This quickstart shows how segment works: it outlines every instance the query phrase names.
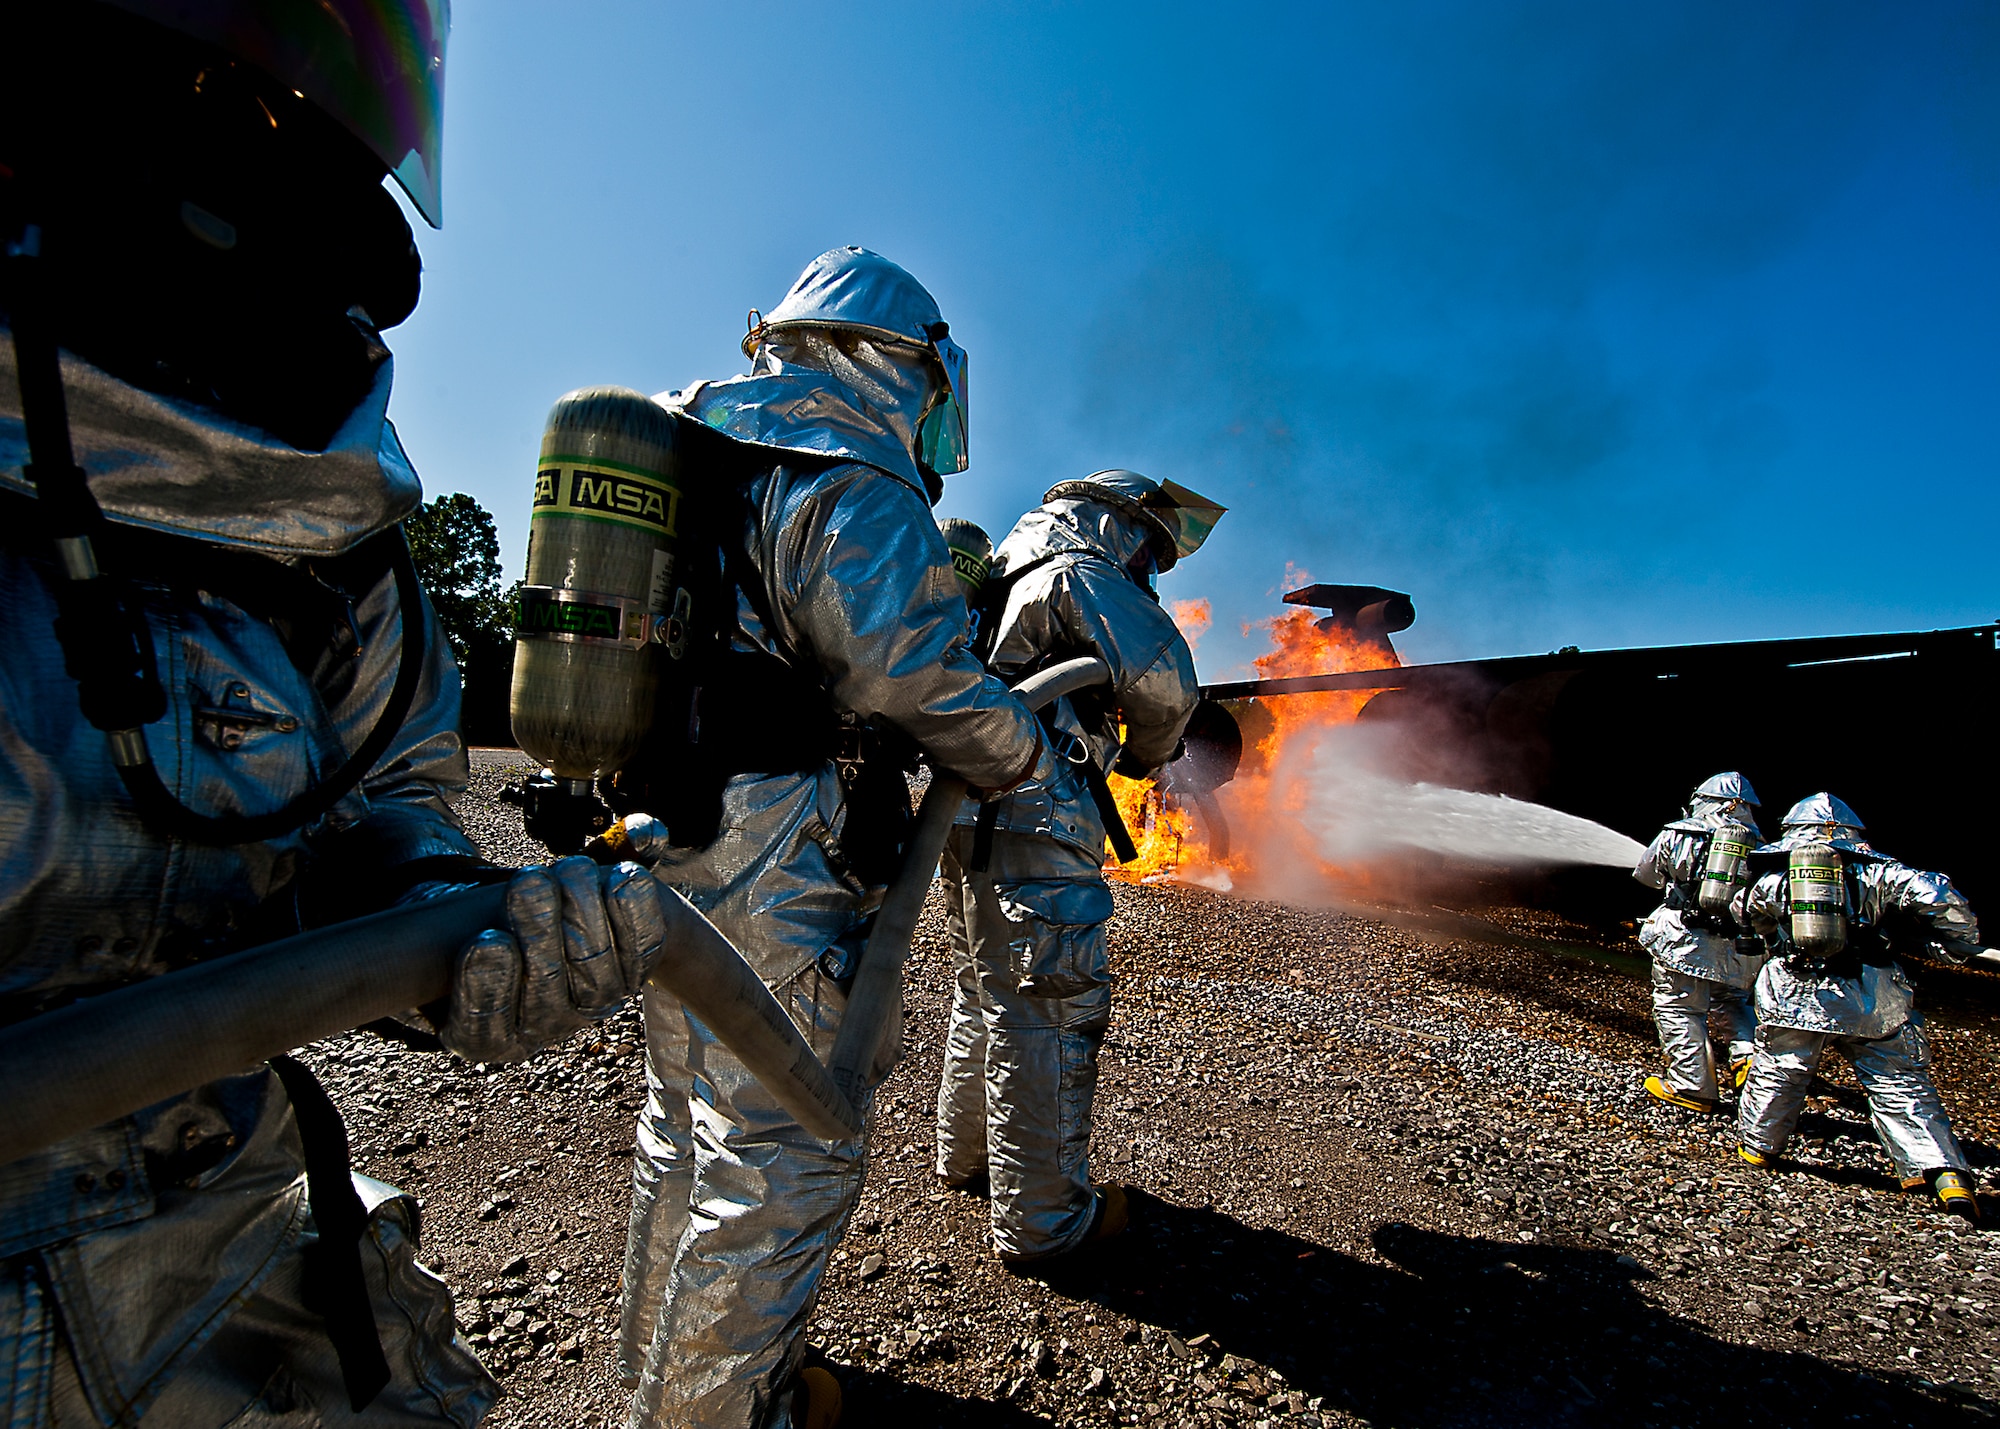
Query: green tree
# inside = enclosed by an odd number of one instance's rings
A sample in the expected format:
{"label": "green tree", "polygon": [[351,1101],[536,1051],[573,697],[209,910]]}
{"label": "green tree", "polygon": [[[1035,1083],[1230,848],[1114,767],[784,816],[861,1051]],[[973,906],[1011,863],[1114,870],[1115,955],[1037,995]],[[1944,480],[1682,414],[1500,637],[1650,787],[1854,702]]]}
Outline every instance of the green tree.
{"label": "green tree", "polygon": [[406,518],[404,527],[417,571],[448,636],[461,669],[482,654],[511,645],[510,596],[502,587],[498,537],[493,518],[476,499],[461,492],[436,497]]}

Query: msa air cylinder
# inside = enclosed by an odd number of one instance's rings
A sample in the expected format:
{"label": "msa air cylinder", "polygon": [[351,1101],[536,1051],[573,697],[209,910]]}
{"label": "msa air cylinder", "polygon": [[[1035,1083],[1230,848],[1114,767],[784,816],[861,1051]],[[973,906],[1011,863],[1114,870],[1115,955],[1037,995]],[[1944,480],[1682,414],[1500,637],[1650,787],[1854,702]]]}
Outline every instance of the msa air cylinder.
{"label": "msa air cylinder", "polygon": [[1822,959],[1833,957],[1844,949],[1847,939],[1843,862],[1839,850],[1827,844],[1812,843],[1791,849],[1789,856],[1790,933],[1792,942],[1803,954]]}
{"label": "msa air cylinder", "polygon": [[960,518],[948,518],[939,524],[951,556],[955,575],[968,605],[976,601],[989,572],[993,551],[991,539],[984,529],[973,522]]}
{"label": "msa air cylinder", "polygon": [[516,615],[516,656],[511,693],[512,730],[523,751],[547,766],[573,795],[587,795],[593,778],[617,770],[632,756],[652,722],[661,654],[651,642],[656,616],[667,615],[676,593],[675,556],[682,501],[672,416],[642,393],[618,387],[594,387],[568,393],[551,410],[542,444],[532,506],[526,576]]}
{"label": "msa air cylinder", "polygon": [[1750,830],[1738,824],[1724,823],[1713,831],[1701,878],[1697,904],[1702,913],[1718,917],[1726,914],[1737,891],[1747,880],[1747,862],[1754,840]]}

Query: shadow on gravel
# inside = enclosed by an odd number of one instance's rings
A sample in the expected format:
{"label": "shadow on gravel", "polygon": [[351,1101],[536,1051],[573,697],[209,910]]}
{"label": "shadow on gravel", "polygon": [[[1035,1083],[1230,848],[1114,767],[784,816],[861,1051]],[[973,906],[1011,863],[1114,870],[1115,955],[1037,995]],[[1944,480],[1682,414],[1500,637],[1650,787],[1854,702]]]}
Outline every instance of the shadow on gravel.
{"label": "shadow on gravel", "polygon": [[937,1390],[899,1380],[891,1374],[873,1370],[849,1369],[842,1372],[844,1401],[841,1423],[859,1426],[937,1426],[941,1429],[1046,1429],[1048,1420],[1002,1403],[979,1399],[963,1399]]}
{"label": "shadow on gravel", "polygon": [[[1696,1322],[1661,1313],[1637,1292],[1649,1273],[1609,1251],[1470,1239],[1392,1223],[1375,1232],[1374,1247],[1390,1266],[1369,1263],[1285,1233],[1256,1229],[1223,1214],[1135,1196],[1135,1228],[1092,1262],[1037,1274],[1052,1289],[1171,1332],[1182,1343],[1207,1335],[1183,1363],[1183,1375],[1201,1371],[1221,1390],[1237,1370],[1231,1396],[1237,1403],[1294,1389],[1386,1426],[1465,1426],[1480,1424],[1645,1426],[1783,1424],[1864,1419],[1875,1425],[1971,1426],[1995,1422],[1987,1404],[1842,1367],[1806,1353],[1760,1349],[1721,1341]],[[1216,1361],[1216,1352],[1273,1367],[1289,1384],[1260,1383],[1255,1367]],[[1145,1400],[1144,1386],[1124,1385],[1123,1394]]]}
{"label": "shadow on gravel", "polygon": [[[1807,1111],[1799,1117],[1793,1145],[1800,1139],[1819,1139],[1875,1149],[1877,1156],[1875,1163],[1865,1167],[1821,1166],[1792,1161],[1789,1168],[1835,1184],[1864,1186],[1880,1190],[1896,1190],[1901,1185],[1880,1150],[1880,1143],[1868,1122],[1835,1118],[1823,1112]],[[1974,1169],[2000,1165],[2000,1151],[1956,1128],[1959,1146]],[[1866,1103],[1859,1092],[1839,1092],[1840,1105],[1860,1116],[1866,1116]]]}

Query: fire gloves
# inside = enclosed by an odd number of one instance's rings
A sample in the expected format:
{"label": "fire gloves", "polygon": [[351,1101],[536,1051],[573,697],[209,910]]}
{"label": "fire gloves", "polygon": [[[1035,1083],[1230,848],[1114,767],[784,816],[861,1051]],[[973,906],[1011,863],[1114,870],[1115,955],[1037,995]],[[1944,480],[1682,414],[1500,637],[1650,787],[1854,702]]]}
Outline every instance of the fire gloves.
{"label": "fire gloves", "polygon": [[585,857],[575,856],[520,871],[509,882],[506,898],[508,928],[489,929],[475,937],[459,954],[447,1015],[439,1035],[448,1049],[472,1062],[515,1062],[608,1015],[640,989],[663,943],[665,928],[660,886],[648,871],[630,862],[603,869]]}

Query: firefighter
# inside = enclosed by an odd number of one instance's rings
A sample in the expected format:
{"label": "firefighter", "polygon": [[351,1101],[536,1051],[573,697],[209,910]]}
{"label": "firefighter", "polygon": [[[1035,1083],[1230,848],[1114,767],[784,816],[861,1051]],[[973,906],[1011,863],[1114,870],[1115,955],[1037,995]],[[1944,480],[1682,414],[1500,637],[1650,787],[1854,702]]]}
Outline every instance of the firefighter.
{"label": "firefighter", "polygon": [[1739,1106],[1740,1156],[1751,1165],[1768,1168],[1784,1152],[1821,1058],[1830,1048],[1848,1059],[1864,1091],[1874,1131],[1907,1190],[1925,1190],[1950,1214],[1977,1221],[1980,1213],[1972,1177],[1932,1078],[1924,1025],[1896,951],[1900,939],[1920,936],[1944,960],[1959,964],[1980,953],[1978,923],[1964,897],[1944,875],[1912,869],[1876,851],[1865,841],[1862,821],[1843,801],[1824,791],[1799,802],[1784,817],[1780,839],[1756,852],[1787,855],[1788,868],[1766,874],[1737,897],[1744,916],[1775,950],[1756,982],[1758,1026],[1754,1058]]}
{"label": "firefighter", "polygon": [[1061,700],[1047,713],[1050,735],[1063,754],[1055,778],[1030,782],[1006,798],[965,806],[942,865],[957,974],[938,1103],[937,1175],[949,1186],[988,1189],[994,1248],[1008,1263],[1043,1261],[1117,1234],[1127,1222],[1126,1193],[1116,1184],[1092,1186],[1087,1158],[1098,1051],[1109,1020],[1110,988],[1105,929],[1113,904],[1102,870],[1107,834],[1125,834],[1105,786],[1105,771],[1145,779],[1170,760],[1199,698],[1191,649],[1153,593],[1153,578],[1199,548],[1223,509],[1189,491],[1122,469],[1057,484],[999,545],[981,602],[989,667],[1011,681],[1064,659],[1095,655],[1111,668],[1111,689]]}
{"label": "firefighter", "polygon": [[[0,97],[0,219],[8,331],[0,341],[0,719],[0,1022],[11,1023],[276,936],[466,883],[509,877],[482,864],[448,805],[467,780],[456,669],[398,530],[422,492],[385,416],[392,366],[382,337],[418,300],[419,258],[385,174],[435,223],[445,6],[348,1],[196,5],[130,2],[10,7],[0,29],[11,77]],[[455,1330],[450,1294],[417,1260],[416,1204],[391,1187],[349,1174],[339,1116],[304,1066],[284,1057],[70,1137],[0,1169],[0,1340],[8,1423],[202,1425],[322,1421],[475,1425],[498,1391]],[[658,945],[659,895],[639,868],[603,872],[583,860],[512,876],[509,923],[468,946],[436,1028],[445,1044],[475,1060],[516,1058],[617,1005]]]}
{"label": "firefighter", "polygon": [[1716,1112],[1721,1102],[1708,1021],[1711,1008],[1722,1012],[1729,1028],[1728,1052],[1732,1085],[1740,1088],[1754,1047],[1756,1022],[1750,996],[1763,961],[1761,944],[1744,936],[1728,907],[1745,875],[1749,849],[1763,840],[1754,820],[1759,801],[1746,777],[1727,771],[1707,779],[1693,793],[1685,817],[1666,826],[1644,852],[1633,873],[1639,883],[1665,891],[1664,901],[1640,926],[1639,941],[1652,957],[1652,992],[1656,1027],[1668,1064],[1665,1076],[1647,1076],[1644,1088],[1657,1099],[1692,1110]]}
{"label": "firefighter", "polygon": [[[705,710],[726,699],[731,714],[707,818],[684,808],[666,822],[674,841],[655,869],[709,916],[769,983],[822,1056],[831,1048],[873,912],[898,865],[899,840],[911,814],[903,761],[913,748],[980,789],[1011,789],[1044,758],[1038,723],[968,649],[966,607],[945,540],[931,514],[945,475],[965,470],[965,361],[930,294],[904,269],[874,252],[847,246],[815,258],[775,310],[754,319],[743,345],[751,373],[668,395],[668,405],[751,448],[740,513],[723,524],[721,566],[734,583],[725,690],[702,693]],[[640,1119],[626,1269],[621,1371],[633,1388],[632,1424],[726,1427],[832,1423],[839,1387],[822,1366],[802,1366],[805,1331],[831,1251],[844,1235],[865,1168],[865,1139],[825,1143],[796,1124],[699,1022],[669,997],[646,997],[648,1100]]]}

